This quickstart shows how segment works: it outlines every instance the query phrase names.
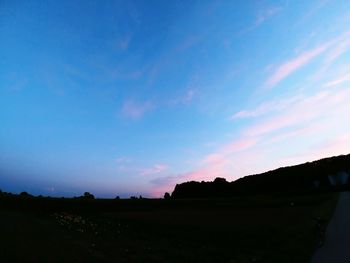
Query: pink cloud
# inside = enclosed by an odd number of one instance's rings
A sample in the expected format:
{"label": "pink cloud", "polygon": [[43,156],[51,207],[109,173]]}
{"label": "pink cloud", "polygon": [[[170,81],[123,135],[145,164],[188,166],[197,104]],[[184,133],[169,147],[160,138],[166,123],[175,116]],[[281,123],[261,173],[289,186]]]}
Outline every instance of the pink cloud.
{"label": "pink cloud", "polygon": [[232,174],[232,171],[226,169],[228,164],[232,163],[232,159],[228,155],[234,152],[240,152],[245,150],[252,146],[252,143],[246,142],[244,140],[233,143],[229,143],[227,147],[225,146],[220,148],[222,152],[213,153],[206,156],[200,161],[201,168],[195,169],[192,171],[184,173],[162,177],[151,180],[151,183],[156,186],[153,187],[152,196],[158,197],[162,196],[166,192],[171,192],[174,188],[177,183],[181,183],[189,181],[211,181],[218,177],[230,178]]}
{"label": "pink cloud", "polygon": [[203,180],[208,181],[213,180],[217,177],[229,177],[229,172],[225,171],[225,167],[230,161],[227,156],[221,153],[215,153],[205,156],[200,162],[202,167],[189,172],[157,178],[150,181],[155,186],[153,187],[152,196],[160,197],[166,192],[171,192],[174,188],[176,184],[189,181],[201,181]]}
{"label": "pink cloud", "polygon": [[273,132],[277,130],[297,124],[304,124],[305,121],[312,119],[312,118],[321,114],[324,112],[324,106],[330,103],[330,99],[333,95],[326,91],[322,91],[312,96],[301,99],[298,101],[291,107],[279,114],[269,119],[256,124],[254,124],[244,131],[245,136],[257,136]]}
{"label": "pink cloud", "polygon": [[[328,74],[328,70],[332,67],[334,61],[350,48],[350,31],[345,31],[345,32],[338,36],[333,38],[322,46],[327,46],[326,51],[325,58],[319,69],[313,74],[308,78],[305,80],[309,80],[313,82],[317,82],[321,79],[327,74]],[[266,82],[265,85],[266,87]]]}
{"label": "pink cloud", "polygon": [[252,147],[253,146],[257,143],[257,139],[255,138],[241,138],[237,140],[236,140],[233,142],[231,142],[223,146],[221,151],[225,154],[230,154],[242,151]]}
{"label": "pink cloud", "polygon": [[154,179],[153,179],[149,182],[153,185],[152,188],[150,195],[155,198],[159,198],[163,197],[164,193],[167,192],[171,193],[174,189],[175,185],[181,181],[178,180],[181,180],[179,176],[164,176],[166,177],[161,177]]}
{"label": "pink cloud", "polygon": [[160,197],[166,192],[172,192],[176,184],[185,182],[190,181],[200,181],[204,180],[208,181],[220,176],[221,177],[225,175],[220,169],[215,168],[211,167],[206,167],[208,168],[204,168],[185,173],[156,178],[151,180],[150,183],[154,185],[152,192],[152,196]]}
{"label": "pink cloud", "polygon": [[121,111],[124,116],[133,119],[138,119],[143,116],[146,112],[151,110],[154,106],[152,102],[150,101],[148,101],[141,103],[136,102],[132,100],[128,100],[124,102],[124,103]]}
{"label": "pink cloud", "polygon": [[236,153],[240,154],[246,150],[252,147],[256,144],[256,140],[248,138],[249,139],[242,138],[240,139],[226,144],[220,147],[217,152],[204,156],[200,162],[201,168],[193,170],[193,171],[163,178],[156,179],[154,182],[163,184],[159,185],[164,189],[172,189],[176,183],[179,183],[187,181],[200,181],[204,180],[206,181],[213,180],[217,177],[223,177],[228,178],[232,173],[226,169],[228,165],[232,162],[230,155]]}
{"label": "pink cloud", "polygon": [[242,137],[232,142],[229,142],[223,145],[215,152],[207,155],[203,157],[202,161],[200,162],[203,168],[198,170],[190,176],[196,176],[200,175],[202,177],[212,179],[219,176],[223,176],[228,174],[225,168],[232,160],[232,155],[240,155],[245,151],[250,149],[256,145],[259,139],[253,138],[246,138]]}
{"label": "pink cloud", "polygon": [[288,132],[286,132],[279,134],[275,135],[268,139],[263,142],[265,144],[271,144],[293,138],[298,137],[304,137],[311,134],[314,134],[322,130],[323,126],[324,125],[317,124],[315,125],[311,125],[293,130]]}
{"label": "pink cloud", "polygon": [[322,144],[317,147],[313,150],[313,156],[317,158],[323,158],[328,156],[332,156],[342,154],[347,154],[349,153],[350,145],[350,133],[345,133],[330,141]]}
{"label": "pink cloud", "polygon": [[217,153],[212,153],[214,154],[210,154],[205,157],[204,158],[204,163],[216,163],[221,161],[223,157],[221,154]]}
{"label": "pink cloud", "polygon": [[276,85],[284,79],[300,68],[312,61],[312,60],[326,51],[330,44],[328,43],[323,45],[322,45],[315,48],[307,51],[294,58],[283,63],[279,66],[277,68],[271,76],[266,80],[265,85],[266,87],[271,88]]}
{"label": "pink cloud", "polygon": [[314,146],[313,148],[301,153],[292,155],[289,156],[280,160],[280,162],[286,165],[298,164],[303,162],[316,160],[333,156],[344,154],[349,154],[350,144],[350,133],[346,133],[337,137],[332,140],[328,140],[319,144]]}
{"label": "pink cloud", "polygon": [[343,75],[336,79],[326,83],[324,86],[328,88],[337,86],[345,82],[346,82],[350,81],[350,74],[346,74],[344,75]]}

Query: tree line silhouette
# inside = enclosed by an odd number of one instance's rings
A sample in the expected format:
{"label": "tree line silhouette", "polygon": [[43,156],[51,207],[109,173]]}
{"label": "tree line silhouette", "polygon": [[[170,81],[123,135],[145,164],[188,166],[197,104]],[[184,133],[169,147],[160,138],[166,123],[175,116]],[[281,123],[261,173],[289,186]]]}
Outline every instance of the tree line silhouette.
{"label": "tree line silhouette", "polygon": [[177,184],[170,198],[198,198],[227,197],[241,195],[256,194],[279,193],[287,193],[329,191],[333,191],[349,189],[350,158],[350,154],[333,157],[323,159],[298,165],[280,168],[263,173],[244,177],[232,182],[228,182],[223,178],[217,178],[212,182],[199,182],[193,181]]}

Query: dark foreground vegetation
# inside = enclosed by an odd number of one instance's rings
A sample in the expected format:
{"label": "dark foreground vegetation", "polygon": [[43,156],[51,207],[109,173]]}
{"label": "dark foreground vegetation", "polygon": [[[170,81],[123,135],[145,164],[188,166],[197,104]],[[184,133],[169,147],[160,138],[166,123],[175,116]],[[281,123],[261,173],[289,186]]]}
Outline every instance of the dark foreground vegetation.
{"label": "dark foreground vegetation", "polygon": [[317,235],[313,218],[318,217],[328,220],[336,203],[337,195],[333,193],[317,194],[276,194],[247,196],[227,198],[197,199],[94,199],[86,194],[84,198],[69,199],[55,198],[33,197],[28,194],[16,195],[4,194],[0,195],[0,248],[1,262],[243,262],[308,262],[317,244]]}
{"label": "dark foreground vegetation", "polygon": [[319,160],[289,167],[285,167],[259,174],[244,177],[232,182],[228,182],[223,178],[217,178],[212,182],[198,182],[192,181],[176,185],[171,198],[201,198],[224,197],[228,197],[257,194],[284,193],[315,193],[335,191],[344,191],[350,189],[350,154]]}
{"label": "dark foreground vegetation", "polygon": [[321,160],[296,166],[283,168],[257,175],[245,177],[234,182],[228,182],[220,177],[211,182],[190,182],[177,185],[172,195],[166,193],[163,199],[150,199],[133,197],[129,199],[97,199],[88,192],[77,198],[63,198],[35,197],[26,192],[16,195],[0,191],[0,262],[211,262],[249,263],[247,262],[288,263],[309,262],[317,245],[322,243],[323,230],[331,216],[337,200],[337,192],[349,189],[350,154]]}

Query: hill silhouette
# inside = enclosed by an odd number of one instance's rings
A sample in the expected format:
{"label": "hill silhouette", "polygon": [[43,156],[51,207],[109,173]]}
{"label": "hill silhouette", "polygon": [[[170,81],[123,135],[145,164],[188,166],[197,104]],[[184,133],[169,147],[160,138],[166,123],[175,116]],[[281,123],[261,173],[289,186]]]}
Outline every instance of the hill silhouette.
{"label": "hill silhouette", "polygon": [[252,194],[279,193],[292,193],[330,191],[336,191],[350,189],[349,177],[350,169],[350,154],[333,157],[326,158],[293,166],[285,167],[259,174],[252,175],[244,177],[232,182],[228,182],[223,178],[217,178],[212,182],[199,182],[193,181],[177,184],[171,196],[173,198],[201,198],[224,197]]}

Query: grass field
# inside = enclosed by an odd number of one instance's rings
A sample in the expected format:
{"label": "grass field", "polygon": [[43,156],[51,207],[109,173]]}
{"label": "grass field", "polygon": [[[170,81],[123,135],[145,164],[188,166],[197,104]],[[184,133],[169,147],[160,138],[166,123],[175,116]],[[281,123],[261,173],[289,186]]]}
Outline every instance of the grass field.
{"label": "grass field", "polygon": [[326,220],[329,219],[336,204],[337,194],[292,195],[277,195],[252,196],[227,199],[193,200],[159,200],[155,199],[125,200],[90,200],[68,199],[26,198],[13,197],[0,199],[0,241],[1,262],[243,262],[308,262],[314,251],[316,241],[314,217],[319,215]]}

